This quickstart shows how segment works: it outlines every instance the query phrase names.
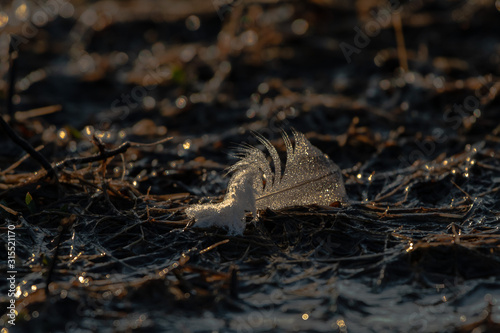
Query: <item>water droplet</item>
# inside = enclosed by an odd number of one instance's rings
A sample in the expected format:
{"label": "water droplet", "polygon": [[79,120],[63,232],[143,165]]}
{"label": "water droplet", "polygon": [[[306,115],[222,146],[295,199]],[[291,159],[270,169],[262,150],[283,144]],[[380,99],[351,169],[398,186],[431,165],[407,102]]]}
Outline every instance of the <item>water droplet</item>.
{"label": "water droplet", "polygon": [[384,90],[388,90],[391,86],[391,84],[389,80],[385,79],[383,80],[381,80],[379,84],[380,88]]}
{"label": "water droplet", "polygon": [[185,24],[188,30],[193,31],[195,31],[199,29],[201,24],[199,17],[195,15],[191,15],[186,19]]}
{"label": "water droplet", "polygon": [[73,16],[74,12],[74,6],[71,4],[67,2],[63,5],[62,5],[59,11],[59,15],[63,18],[70,18]]}
{"label": "water droplet", "polygon": [[74,140],[70,141],[67,148],[69,152],[74,153],[77,151],[77,145],[76,141],[72,141]]}
{"label": "water droplet", "polygon": [[95,70],[95,62],[93,58],[88,54],[84,54],[78,61],[78,67],[79,69],[82,73],[91,72]]}
{"label": "water droplet", "polygon": [[62,140],[64,140],[68,138],[68,133],[66,129],[63,129],[59,130],[59,131],[57,136]]}
{"label": "water droplet", "polygon": [[228,74],[231,70],[231,63],[229,61],[225,60],[226,61],[221,62],[219,66],[219,70],[220,70],[222,74]]}
{"label": "water droplet", "polygon": [[404,74],[404,80],[408,83],[414,83],[415,81],[415,74],[413,72],[409,72]]}
{"label": "water droplet", "polygon": [[336,323],[339,328],[340,329],[344,329],[346,326],[345,321],[342,319],[340,319],[336,321]]}
{"label": "water droplet", "polygon": [[19,20],[24,21],[28,18],[29,14],[29,9],[25,2],[24,1],[16,8],[15,13],[15,15]]}
{"label": "water droplet", "polygon": [[9,21],[9,17],[5,12],[1,11],[0,12],[0,28],[2,28],[7,25],[8,21]]}
{"label": "water droplet", "polygon": [[309,25],[307,21],[303,19],[297,19],[292,23],[291,27],[292,31],[297,35],[302,35],[306,33],[308,29]]}
{"label": "water droplet", "polygon": [[175,105],[180,109],[181,109],[185,108],[187,104],[187,100],[186,96],[181,96],[175,101]]}
{"label": "water droplet", "polygon": [[128,55],[124,52],[119,52],[115,54],[112,59],[112,62],[117,66],[123,65],[127,63],[129,59]]}
{"label": "water droplet", "polygon": [[269,90],[269,85],[267,83],[263,82],[264,83],[259,84],[258,88],[258,92],[261,94],[266,94]]}
{"label": "water droplet", "polygon": [[241,34],[240,39],[246,47],[247,46],[252,46],[256,44],[258,40],[258,36],[256,32],[252,30],[247,30]]}
{"label": "water droplet", "polygon": [[247,118],[251,119],[255,117],[256,113],[255,110],[251,109],[250,109],[248,110],[247,110],[246,114]]}
{"label": "water droplet", "polygon": [[84,25],[91,26],[95,24],[97,20],[97,14],[94,9],[86,9],[88,10],[84,11],[80,17],[80,19]]}
{"label": "water droplet", "polygon": [[402,102],[400,106],[402,111],[407,111],[409,108],[409,103],[405,101],[406,102]]}
{"label": "water droplet", "polygon": [[179,57],[181,61],[186,62],[188,62],[193,59],[193,58],[196,54],[197,49],[193,46],[188,46],[181,52]]}
{"label": "water droplet", "polygon": [[88,137],[91,137],[94,133],[95,131],[93,126],[86,126],[83,131],[83,134]]}
{"label": "water droplet", "polygon": [[146,96],[145,98],[144,96],[143,103],[144,107],[146,110],[150,110],[154,108],[156,105],[156,100],[151,96]]}

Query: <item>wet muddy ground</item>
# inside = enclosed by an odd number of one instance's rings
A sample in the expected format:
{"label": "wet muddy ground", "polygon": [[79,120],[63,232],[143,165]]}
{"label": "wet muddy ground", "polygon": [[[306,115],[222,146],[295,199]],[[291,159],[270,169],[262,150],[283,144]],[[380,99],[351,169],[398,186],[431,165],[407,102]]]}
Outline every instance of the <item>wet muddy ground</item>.
{"label": "wet muddy ground", "polygon": [[[14,298],[17,314],[14,327],[6,313],[0,319],[7,332],[493,332],[500,330],[500,125],[500,17],[498,1],[299,1],[75,1],[15,2],[0,7],[0,94],[3,118],[56,168],[58,182],[0,131],[0,204],[2,245],[8,246],[8,230],[15,229],[15,297],[9,297],[9,283],[0,285],[1,314]],[[350,203],[262,211],[257,224],[249,223],[243,236],[230,236],[222,229],[196,229],[186,217],[184,209],[193,203],[221,201],[228,181],[224,170],[236,161],[229,155],[239,143],[259,144],[252,131],[262,133],[285,157],[285,147],[279,131],[297,129],[341,167]],[[1,274],[8,277],[7,251],[2,251]]]}

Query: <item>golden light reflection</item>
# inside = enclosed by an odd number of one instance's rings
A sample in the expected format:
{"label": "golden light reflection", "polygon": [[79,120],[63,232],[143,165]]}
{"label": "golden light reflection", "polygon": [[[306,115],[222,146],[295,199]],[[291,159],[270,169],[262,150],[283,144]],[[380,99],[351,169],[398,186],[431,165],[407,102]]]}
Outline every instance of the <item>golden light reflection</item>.
{"label": "golden light reflection", "polygon": [[406,250],[406,252],[410,252],[410,251],[414,250],[414,244],[415,243],[411,242],[410,241],[409,246]]}
{"label": "golden light reflection", "polygon": [[309,315],[307,313],[303,313],[305,314],[302,314],[302,319],[304,320],[308,320],[309,319]]}
{"label": "golden light reflection", "polygon": [[31,289],[33,292],[37,290],[37,286],[36,285],[32,285],[31,288]]}
{"label": "golden light reflection", "polygon": [[19,298],[21,296],[22,292],[20,286],[17,286],[16,289],[16,293],[14,294],[15,298]]}
{"label": "golden light reflection", "polygon": [[75,235],[75,231],[73,231],[71,239],[72,243],[70,246],[70,252],[69,257],[71,258],[73,257],[74,243]]}
{"label": "golden light reflection", "polygon": [[85,135],[89,137],[93,135],[94,133],[94,127],[92,126],[86,126],[83,131]]}
{"label": "golden light reflection", "polygon": [[168,275],[169,270],[170,269],[167,268],[163,269],[163,270],[159,272],[159,276],[162,277],[166,275],[167,273]]}
{"label": "golden light reflection", "polygon": [[[79,257],[83,254],[83,250],[82,252],[79,252],[78,255],[77,255],[71,260],[71,264],[73,264],[77,259],[78,261]],[[70,253],[70,257],[72,256]]]}
{"label": "golden light reflection", "polygon": [[68,134],[66,130],[65,129],[61,129],[58,133],[58,137],[63,140],[67,138],[68,136]]}
{"label": "golden light reflection", "polygon": [[336,321],[336,323],[339,328],[340,329],[344,329],[346,326],[345,321],[342,319],[340,319]]}
{"label": "golden light reflection", "polygon": [[83,284],[86,285],[90,284],[89,283],[89,278],[87,278],[85,277],[85,273],[82,273],[82,275],[78,276],[78,281]]}
{"label": "golden light reflection", "polygon": [[15,14],[18,19],[22,21],[24,21],[28,18],[29,14],[28,6],[24,2],[20,4],[15,11]]}
{"label": "golden light reflection", "polygon": [[187,150],[190,149],[191,145],[191,140],[186,140],[183,144],[183,148]]}
{"label": "golden light reflection", "polygon": [[0,12],[0,28],[1,28],[7,25],[8,21],[9,21],[9,17],[5,12],[1,11]]}
{"label": "golden light reflection", "polygon": [[181,96],[175,101],[175,105],[180,109],[182,109],[186,107],[187,103],[187,98],[185,96]]}
{"label": "golden light reflection", "polygon": [[360,179],[362,178],[362,174],[357,174],[357,178]]}

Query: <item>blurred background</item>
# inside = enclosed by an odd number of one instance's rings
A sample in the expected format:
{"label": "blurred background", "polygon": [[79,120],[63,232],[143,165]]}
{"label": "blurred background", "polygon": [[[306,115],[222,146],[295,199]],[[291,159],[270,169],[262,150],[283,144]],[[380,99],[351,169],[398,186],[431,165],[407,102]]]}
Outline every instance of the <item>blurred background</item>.
{"label": "blurred background", "polygon": [[[260,131],[270,139],[279,138],[279,129],[294,127],[306,134],[345,169],[360,166],[387,147],[380,145],[404,136],[408,142],[391,148],[384,156],[387,166],[411,165],[418,159],[431,159],[443,152],[454,153],[495,128],[499,114],[497,93],[500,64],[499,1],[380,1],[376,0],[354,1],[315,0],[307,1],[236,1],[224,0],[202,1],[67,1],[63,0],[35,1],[16,0],[0,6],[0,95],[4,105],[9,86],[9,44],[13,46],[15,60],[12,107],[6,117],[14,117],[19,131],[35,145],[44,144],[43,153],[54,160],[70,154],[82,154],[93,146],[83,137],[95,134],[111,145],[117,145],[125,140],[142,141],[168,136],[175,138],[164,147],[170,156],[163,161],[192,159],[200,155],[225,164],[230,143],[252,140],[248,135],[249,130]],[[2,137],[4,149],[1,163],[20,154],[20,150]],[[414,143],[427,139],[436,143],[431,150],[421,149]]]}

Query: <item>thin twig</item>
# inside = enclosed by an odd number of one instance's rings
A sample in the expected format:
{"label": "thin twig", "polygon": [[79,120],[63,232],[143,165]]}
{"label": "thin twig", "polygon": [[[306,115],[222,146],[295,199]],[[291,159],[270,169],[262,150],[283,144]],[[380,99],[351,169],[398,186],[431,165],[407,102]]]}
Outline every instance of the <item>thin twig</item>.
{"label": "thin twig", "polygon": [[392,20],[396,36],[397,50],[398,57],[401,68],[407,73],[409,69],[408,64],[408,60],[403,31],[402,26],[402,22],[401,17],[399,13],[393,13]]}
{"label": "thin twig", "polygon": [[57,175],[53,167],[43,155],[37,151],[24,139],[17,134],[7,123],[1,116],[0,119],[0,126],[9,137],[15,143],[19,146],[25,151],[43,167],[48,173],[49,177],[53,178],[57,180]]}
{"label": "thin twig", "polygon": [[146,144],[127,141],[125,142],[115,149],[109,150],[104,149],[99,152],[101,153],[86,157],[79,157],[69,158],[59,162],[54,165],[56,169],[67,167],[74,164],[82,164],[95,162],[104,160],[126,152],[129,148],[133,148],[151,146],[157,145],[165,142],[173,138],[169,137],[152,143],[146,143]]}
{"label": "thin twig", "polygon": [[72,215],[62,219],[59,229],[60,231],[57,237],[55,250],[53,258],[48,271],[45,289],[45,293],[48,297],[50,291],[49,286],[52,281],[52,277],[57,261],[62,238],[64,234],[68,231],[69,227],[73,224],[76,219],[76,215]]}
{"label": "thin twig", "polygon": [[[49,177],[55,179],[57,183],[57,175],[51,164],[49,162],[42,154],[37,151],[23,138],[16,133],[4,119],[1,115],[0,117],[0,126],[13,142],[19,146],[38,162],[47,172]],[[13,114],[13,106],[12,99],[14,90],[15,74],[15,52],[13,51],[12,44],[10,44],[10,53],[11,63],[9,79],[10,80],[9,89],[7,93],[7,101],[6,106],[8,114]]]}
{"label": "thin twig", "polygon": [[[0,170],[0,175],[4,175],[11,171],[12,171],[15,169],[31,155],[27,154],[14,163],[6,169],[1,171]],[[33,149],[37,150],[35,151],[39,151],[43,149],[44,147],[45,146],[41,145]]]}

